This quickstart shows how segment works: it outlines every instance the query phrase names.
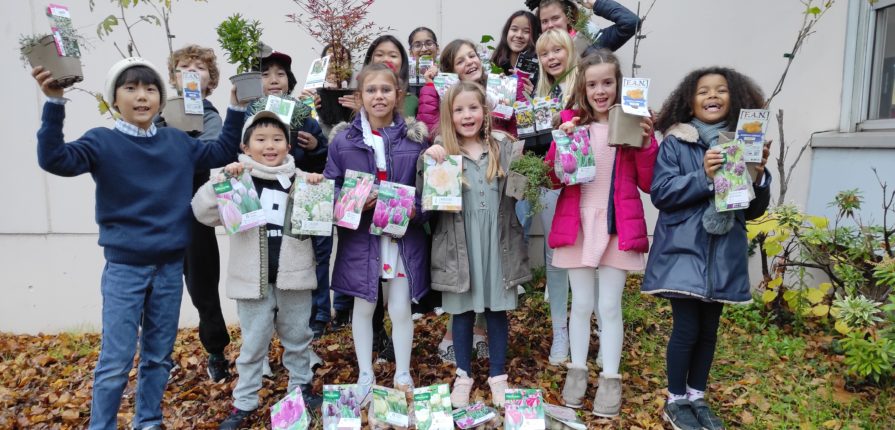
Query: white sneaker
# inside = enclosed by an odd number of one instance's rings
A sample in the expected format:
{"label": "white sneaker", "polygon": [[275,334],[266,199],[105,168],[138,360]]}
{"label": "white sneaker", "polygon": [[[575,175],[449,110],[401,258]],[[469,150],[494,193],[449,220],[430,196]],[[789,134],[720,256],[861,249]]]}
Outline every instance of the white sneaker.
{"label": "white sneaker", "polygon": [[376,384],[375,375],[368,373],[361,373],[358,378],[356,392],[356,398],[360,399],[360,403],[362,408],[371,400],[372,396],[370,397],[372,386]]}
{"label": "white sneaker", "polygon": [[553,331],[553,336],[549,359],[549,363],[553,365],[559,365],[565,363],[569,358],[569,348],[570,350],[568,328],[561,328]]}

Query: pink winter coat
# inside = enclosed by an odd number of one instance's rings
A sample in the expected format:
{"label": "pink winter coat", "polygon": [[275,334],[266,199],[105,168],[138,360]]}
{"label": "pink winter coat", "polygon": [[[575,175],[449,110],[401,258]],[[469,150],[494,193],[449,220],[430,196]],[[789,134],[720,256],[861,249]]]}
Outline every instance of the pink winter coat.
{"label": "pink winter coat", "polygon": [[[428,83],[420,89],[419,98],[419,104],[416,119],[426,125],[430,133],[430,138],[434,139],[438,132],[440,117],[440,98],[435,88],[433,83]],[[492,118],[492,127],[494,130],[503,131],[517,138],[517,130],[515,116],[509,120],[505,120],[496,118]]]}
{"label": "pink winter coat", "polygon": [[[617,147],[612,181],[612,200],[609,205],[610,226],[609,232],[618,236],[620,250],[646,253],[649,249],[649,244],[643,206],[638,188],[646,193],[650,192],[654,166],[658,152],[658,141],[652,136],[648,147],[640,149]],[[552,248],[574,245],[580,228],[580,201],[581,193],[580,184],[563,187],[558,200],[550,234],[548,238],[548,245]],[[548,175],[554,186],[558,187],[562,185],[554,172],[553,165],[555,158],[555,142],[552,142],[545,159],[549,167]],[[561,113],[562,121],[568,121],[577,114],[573,111],[566,110]]]}

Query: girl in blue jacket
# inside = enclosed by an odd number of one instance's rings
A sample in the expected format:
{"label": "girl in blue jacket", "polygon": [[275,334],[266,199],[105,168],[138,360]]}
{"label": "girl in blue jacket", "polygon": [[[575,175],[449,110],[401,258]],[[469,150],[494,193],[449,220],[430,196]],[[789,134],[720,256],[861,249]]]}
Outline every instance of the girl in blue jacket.
{"label": "girl in blue jacket", "polygon": [[748,279],[746,221],[760,216],[768,207],[770,176],[765,170],[769,149],[766,144],[753,187],[756,197],[746,209],[727,212],[714,211],[714,178],[725,159],[716,146],[720,131],[734,131],[741,109],[761,108],[765,102],[762,91],[751,79],[731,69],[712,67],[691,72],[665,102],[656,125],[664,136],[655,166],[650,196],[653,203],[660,211],[642,287],[643,293],[659,295],[670,299],[673,316],[673,329],[666,354],[669,397],[662,417],[678,430],[721,429],[724,425],[703,400],[715,348],[719,321],[724,303],[749,303],[752,298]]}

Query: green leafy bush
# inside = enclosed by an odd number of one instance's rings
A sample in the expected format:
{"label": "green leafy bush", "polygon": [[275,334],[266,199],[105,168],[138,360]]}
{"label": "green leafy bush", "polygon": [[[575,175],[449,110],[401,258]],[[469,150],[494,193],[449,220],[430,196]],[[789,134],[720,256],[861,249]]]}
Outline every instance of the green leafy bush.
{"label": "green leafy bush", "polygon": [[550,184],[547,175],[549,169],[543,159],[531,152],[527,152],[521,157],[515,160],[511,163],[510,170],[525,176],[528,180],[527,186],[524,193],[524,199],[530,203],[531,207],[529,215],[530,216],[541,211],[543,207],[540,202],[540,198],[541,188],[548,188]]}
{"label": "green leafy bush", "polygon": [[221,23],[216,29],[219,44],[226,53],[226,58],[229,63],[237,65],[237,74],[248,72],[252,70],[253,66],[260,66],[260,52],[262,29],[258,20],[248,21],[239,14],[234,14]]}

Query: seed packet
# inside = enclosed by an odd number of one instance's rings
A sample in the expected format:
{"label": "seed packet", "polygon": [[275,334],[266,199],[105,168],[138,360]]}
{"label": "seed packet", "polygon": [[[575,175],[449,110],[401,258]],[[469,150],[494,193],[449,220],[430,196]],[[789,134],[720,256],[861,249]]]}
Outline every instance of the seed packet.
{"label": "seed packet", "polygon": [[450,396],[450,390],[448,384],[440,384],[432,386],[414,389],[414,396],[413,394],[416,423],[417,430],[452,430],[454,426],[451,407]]}
{"label": "seed packet", "polygon": [[324,385],[323,390],[323,401],[322,408],[323,426],[324,430],[361,430],[361,404],[363,399],[358,397],[356,384],[349,385]]}
{"label": "seed packet", "polygon": [[345,176],[338,200],[334,203],[334,218],[337,226],[356,230],[360,223],[362,210],[372,190],[375,178],[373,174],[351,170],[350,169],[345,171]]}
{"label": "seed packet", "polygon": [[386,181],[382,181],[379,186],[377,200],[369,232],[374,235],[385,235],[397,238],[403,237],[409,224],[410,217],[415,201],[415,187]]}
{"label": "seed packet", "polygon": [[544,430],[546,425],[544,409],[541,390],[537,389],[507,389],[505,393],[506,402],[504,406],[505,411],[504,430]]}
{"label": "seed packet", "polygon": [[279,118],[284,124],[292,124],[293,115],[296,105],[296,101],[280,97],[269,95],[266,99],[266,104],[264,110],[276,113]]}
{"label": "seed packet", "polygon": [[586,425],[578,419],[576,412],[571,408],[554,405],[543,402],[545,414],[549,425],[550,423],[557,422],[573,430],[587,430]]}
{"label": "seed packet", "polygon": [[458,212],[462,211],[462,156],[456,155],[454,156],[446,156],[445,161],[439,164],[433,158],[426,156],[424,160],[424,186],[422,194],[422,207],[424,211],[437,211]]}
{"label": "seed packet", "polygon": [[433,81],[435,87],[438,94],[440,98],[443,98],[447,90],[458,83],[459,81],[458,75],[455,73],[438,73],[435,77]]}
{"label": "seed packet", "polygon": [[319,122],[319,116],[316,110],[316,108],[313,97],[306,96],[300,98],[301,103],[305,105],[310,111],[310,117],[315,120]]}
{"label": "seed packet", "polygon": [[201,85],[201,78],[198,72],[181,71],[182,90],[184,105],[184,112],[187,114],[193,114],[204,115],[204,109]]}
{"label": "seed packet", "polygon": [[570,136],[559,130],[553,130],[553,136],[556,148],[554,167],[555,174],[563,184],[568,185],[579,184],[591,182],[595,179],[596,174],[595,159],[591,151],[587,126],[578,126]]}
{"label": "seed packet", "polygon": [[70,12],[66,6],[55,4],[49,4],[46,11],[51,25],[51,30],[57,50],[58,56],[71,57],[80,57],[80,50],[75,31],[73,27]]}
{"label": "seed packet", "polygon": [[290,235],[327,236],[332,236],[333,219],[334,180],[325,180],[318,184],[309,184],[301,178],[296,178],[290,197],[292,200],[290,216]]}
{"label": "seed packet", "polygon": [[748,163],[760,163],[762,160],[766,132],[770,116],[770,111],[762,109],[741,109],[736,130],[736,138],[744,142],[745,148],[744,160]]}
{"label": "seed packet", "polygon": [[300,387],[295,387],[297,388],[288,394],[271,408],[271,425],[274,430],[305,430],[309,428],[310,422],[310,418],[303,399]]}
{"label": "seed packet", "polygon": [[331,55],[328,55],[321,58],[315,59],[310,65],[304,88],[305,89],[322,88],[325,82],[330,64]]}
{"label": "seed packet", "polygon": [[517,134],[520,138],[535,134],[535,121],[534,112],[530,103],[526,101],[517,101],[515,104],[514,109],[516,117],[517,130]]}
{"label": "seed packet", "polygon": [[497,416],[495,410],[481,402],[477,402],[464,408],[455,409],[452,413],[454,421],[458,428],[463,429],[470,429],[478,426],[492,420]]}
{"label": "seed packet", "polygon": [[379,386],[374,386],[372,390],[373,399],[372,402],[372,414],[376,422],[397,426],[404,427],[409,427],[409,411],[406,393],[402,391]]}
{"label": "seed packet", "polygon": [[417,80],[416,85],[420,86],[425,84],[425,78],[424,76],[429,69],[429,68],[434,67],[435,63],[434,59],[430,56],[421,56],[417,61],[416,70],[417,68]]}
{"label": "seed packet", "polygon": [[552,115],[553,105],[553,100],[549,98],[536,97],[538,98],[534,98],[533,105],[535,124],[536,131],[545,131],[553,129]]}
{"label": "seed packet", "polygon": [[625,113],[646,117],[651,117],[648,106],[648,95],[650,79],[642,78],[623,78],[622,93],[622,108]]}
{"label": "seed packet", "polygon": [[220,181],[212,185],[216,195],[217,204],[222,224],[226,232],[230,235],[266,224],[267,219],[251,177],[246,171],[234,178],[228,175],[219,176]]}
{"label": "seed packet", "polygon": [[497,103],[492,111],[492,116],[502,119],[510,119],[513,114],[513,105],[516,99],[517,76],[505,76],[497,74],[489,74],[486,89],[488,96]]}
{"label": "seed packet", "polygon": [[718,212],[728,211],[747,208],[751,200],[755,198],[751,177],[744,159],[745,146],[742,141],[734,139],[722,143],[714,147],[720,150],[724,158],[721,168],[716,171],[714,179],[715,205]]}
{"label": "seed packet", "polygon": [[408,84],[412,86],[419,86],[419,76],[418,59],[412,56],[408,56]]}

